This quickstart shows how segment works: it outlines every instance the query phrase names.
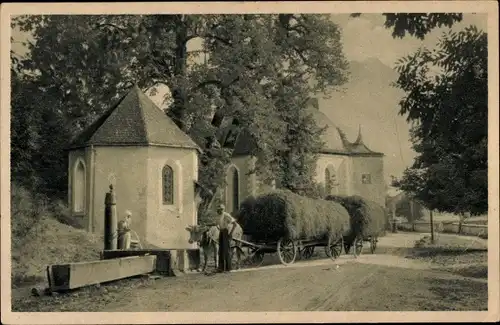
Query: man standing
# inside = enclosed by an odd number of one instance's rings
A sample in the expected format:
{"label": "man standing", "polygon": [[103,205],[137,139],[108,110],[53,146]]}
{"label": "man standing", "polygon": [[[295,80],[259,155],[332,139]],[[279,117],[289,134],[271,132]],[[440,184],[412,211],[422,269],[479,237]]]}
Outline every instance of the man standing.
{"label": "man standing", "polygon": [[220,230],[219,235],[219,266],[218,268],[219,272],[231,272],[230,246],[230,241],[232,237],[232,233],[236,225],[236,221],[229,213],[225,212],[225,206],[222,204],[217,207],[218,221],[218,226]]}

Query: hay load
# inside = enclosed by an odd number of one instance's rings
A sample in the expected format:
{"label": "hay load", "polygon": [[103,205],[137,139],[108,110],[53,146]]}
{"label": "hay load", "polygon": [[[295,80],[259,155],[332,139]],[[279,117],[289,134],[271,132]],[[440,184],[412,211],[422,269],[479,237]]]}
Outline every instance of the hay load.
{"label": "hay load", "polygon": [[365,199],[359,196],[339,196],[331,195],[326,197],[326,200],[339,203],[349,212],[351,223],[351,232],[348,237],[353,239],[359,236],[361,236],[365,238],[373,236],[378,237],[384,235],[386,226],[387,214],[384,208],[376,203]]}
{"label": "hay load", "polygon": [[298,195],[286,190],[278,190],[256,197],[251,197],[243,202],[237,216],[238,221],[244,230],[244,234],[250,234],[254,240],[270,241],[277,240],[282,237],[293,239],[321,239],[330,235],[334,238],[338,238],[350,232],[350,218],[346,209],[340,203],[313,199]]}

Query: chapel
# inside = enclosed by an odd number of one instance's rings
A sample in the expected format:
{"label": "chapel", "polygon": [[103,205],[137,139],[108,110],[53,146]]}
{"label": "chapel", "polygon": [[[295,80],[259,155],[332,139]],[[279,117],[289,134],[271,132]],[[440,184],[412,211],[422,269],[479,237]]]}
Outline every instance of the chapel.
{"label": "chapel", "polygon": [[198,154],[202,149],[187,135],[135,85],[128,93],[98,119],[74,139],[68,149],[69,160],[68,173],[68,198],[72,216],[84,218],[90,232],[104,232],[104,194],[109,191],[109,184],[113,185],[116,196],[118,218],[123,217],[124,211],[128,210],[132,212],[132,228],[145,246],[186,249],[195,248],[194,244],[188,244],[189,235],[185,230],[185,226],[198,223],[195,204],[195,182],[198,177]]}

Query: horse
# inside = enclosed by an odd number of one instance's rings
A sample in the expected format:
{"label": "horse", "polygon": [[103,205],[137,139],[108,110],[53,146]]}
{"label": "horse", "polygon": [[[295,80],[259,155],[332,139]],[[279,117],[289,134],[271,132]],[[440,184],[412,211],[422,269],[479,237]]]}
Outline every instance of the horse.
{"label": "horse", "polygon": [[[213,252],[215,265],[217,267],[219,243],[219,235],[220,231],[218,227],[214,225],[208,226],[193,225],[186,228],[186,229],[190,234],[189,243],[198,242],[203,251],[204,259],[204,265],[202,269],[203,273],[206,269],[209,253]],[[232,233],[231,239],[241,240],[243,235],[243,230],[239,224],[235,223],[235,227]],[[232,247],[238,247],[234,250],[236,251],[237,263],[236,268],[240,268],[241,252],[241,242],[233,240],[234,244]]]}

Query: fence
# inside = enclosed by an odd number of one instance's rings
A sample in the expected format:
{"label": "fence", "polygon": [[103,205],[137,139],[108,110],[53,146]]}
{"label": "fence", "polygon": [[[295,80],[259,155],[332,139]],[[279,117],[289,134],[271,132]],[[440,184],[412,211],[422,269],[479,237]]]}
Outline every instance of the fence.
{"label": "fence", "polygon": [[[446,223],[442,222],[434,222],[434,232],[450,233],[482,237],[483,238],[487,238],[488,232],[488,225],[472,224],[463,224],[461,225],[457,222],[450,222]],[[397,223],[398,230],[418,232],[431,232],[431,222],[419,222],[411,223],[407,222]]]}

